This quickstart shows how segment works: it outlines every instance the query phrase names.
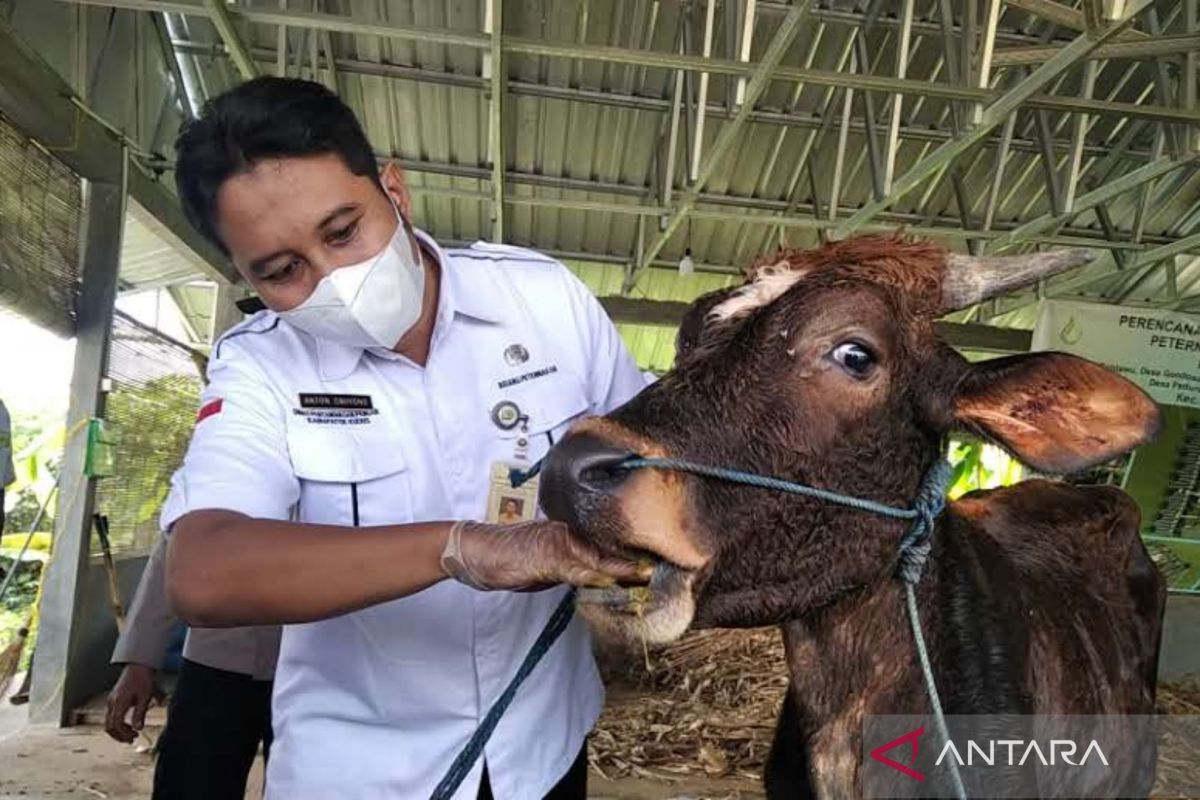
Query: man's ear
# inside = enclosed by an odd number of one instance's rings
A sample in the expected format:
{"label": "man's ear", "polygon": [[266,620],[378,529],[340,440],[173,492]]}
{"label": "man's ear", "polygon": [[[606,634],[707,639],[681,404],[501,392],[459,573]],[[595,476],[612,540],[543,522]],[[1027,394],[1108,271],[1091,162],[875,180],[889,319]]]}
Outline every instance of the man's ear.
{"label": "man's ear", "polygon": [[1146,393],[1129,381],[1093,362],[1063,353],[1040,353],[976,362],[959,385],[954,400],[954,414],[959,425],[1001,444],[1023,461],[1041,472],[1070,473],[1103,463],[1154,438],[1162,425],[1159,409]]}
{"label": "man's ear", "polygon": [[407,186],[404,170],[394,162],[388,160],[380,170],[380,182],[386,192],[396,205],[403,218],[411,224],[412,214],[411,196]]}

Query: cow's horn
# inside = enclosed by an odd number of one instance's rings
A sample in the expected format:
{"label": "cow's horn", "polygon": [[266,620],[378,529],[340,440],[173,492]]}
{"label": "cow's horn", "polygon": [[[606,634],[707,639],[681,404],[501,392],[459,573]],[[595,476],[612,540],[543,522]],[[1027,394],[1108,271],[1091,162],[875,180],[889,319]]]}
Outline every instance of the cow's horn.
{"label": "cow's horn", "polygon": [[947,256],[942,288],[943,311],[948,312],[968,307],[987,299],[1034,283],[1039,280],[1090,262],[1095,255],[1089,250],[1076,249],[1012,256],[976,257],[952,253]]}

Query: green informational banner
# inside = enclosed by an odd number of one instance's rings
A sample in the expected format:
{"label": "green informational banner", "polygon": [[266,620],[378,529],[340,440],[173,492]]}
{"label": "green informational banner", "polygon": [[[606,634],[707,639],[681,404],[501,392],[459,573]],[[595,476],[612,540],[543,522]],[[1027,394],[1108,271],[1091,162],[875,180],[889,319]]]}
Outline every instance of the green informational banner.
{"label": "green informational banner", "polygon": [[1066,352],[1101,363],[1140,386],[1161,406],[1163,426],[1155,440],[1139,448],[1133,455],[1122,486],[1142,511],[1142,531],[1146,544],[1173,592],[1200,593],[1200,448],[1200,316],[1167,311],[1065,301],[1043,301],[1033,335],[1032,350]]}
{"label": "green informational banner", "polygon": [[1032,346],[1033,351],[1054,350],[1075,354],[1104,364],[1139,385],[1160,404],[1200,408],[1200,316],[1176,312],[1098,304],[1060,301],[1044,301],[1033,333]]}

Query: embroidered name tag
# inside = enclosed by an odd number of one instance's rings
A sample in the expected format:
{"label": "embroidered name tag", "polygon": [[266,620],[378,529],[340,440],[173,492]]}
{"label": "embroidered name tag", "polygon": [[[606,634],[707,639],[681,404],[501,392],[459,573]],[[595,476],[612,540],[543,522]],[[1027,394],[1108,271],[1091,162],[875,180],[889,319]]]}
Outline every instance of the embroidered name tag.
{"label": "embroidered name tag", "polygon": [[299,395],[301,409],[327,409],[331,410],[340,409],[369,410],[374,408],[372,398],[366,395],[325,394],[301,393]]}
{"label": "embroidered name tag", "polygon": [[380,413],[374,407],[372,398],[367,395],[355,395],[299,393],[300,408],[293,409],[294,414],[305,417],[308,424],[329,425],[360,425],[372,422],[372,417]]}
{"label": "embroidered name tag", "polygon": [[497,386],[501,389],[508,388],[529,381],[544,377],[557,372],[557,366],[552,365],[548,367],[530,372],[511,378],[499,381]]}

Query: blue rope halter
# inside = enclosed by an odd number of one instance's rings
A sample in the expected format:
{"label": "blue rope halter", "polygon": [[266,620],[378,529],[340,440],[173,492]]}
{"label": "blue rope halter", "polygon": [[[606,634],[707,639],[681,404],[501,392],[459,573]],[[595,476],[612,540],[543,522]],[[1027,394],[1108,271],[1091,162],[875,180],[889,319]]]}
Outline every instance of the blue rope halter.
{"label": "blue rope halter", "polygon": [[[930,468],[924,478],[911,508],[899,508],[782,479],[677,459],[634,457],[623,462],[622,469],[654,468],[685,472],[728,482],[808,497],[853,509],[891,518],[912,521],[911,526],[898,544],[897,576],[904,583],[907,613],[938,733],[944,743],[950,739],[921,624],[915,591],[932,547],[932,536],[936,519],[944,509],[952,474],[952,466],[940,457]],[[948,762],[954,790],[959,800],[966,800],[967,795],[956,763],[951,758]]]}
{"label": "blue rope halter", "polygon": [[[920,621],[915,591],[932,547],[931,539],[936,519],[944,509],[952,472],[950,464],[939,457],[926,474],[911,508],[899,508],[778,478],[672,458],[647,458],[635,456],[625,460],[617,468],[625,470],[649,468],[684,472],[708,478],[812,498],[860,511],[913,522],[898,544],[897,576],[905,586],[907,613],[938,733],[944,743],[950,738],[934,677]],[[520,686],[570,622],[574,608],[573,590],[560,603],[507,687],[491,708],[432,795],[431,800],[448,800],[467,775]],[[515,489],[540,472],[540,461],[525,471],[515,469],[510,472],[510,483]],[[961,800],[968,798],[956,764],[951,758],[948,762],[956,796]]]}

